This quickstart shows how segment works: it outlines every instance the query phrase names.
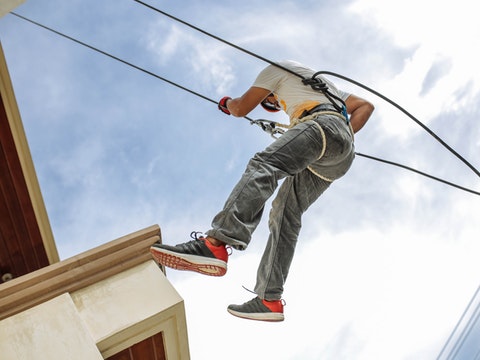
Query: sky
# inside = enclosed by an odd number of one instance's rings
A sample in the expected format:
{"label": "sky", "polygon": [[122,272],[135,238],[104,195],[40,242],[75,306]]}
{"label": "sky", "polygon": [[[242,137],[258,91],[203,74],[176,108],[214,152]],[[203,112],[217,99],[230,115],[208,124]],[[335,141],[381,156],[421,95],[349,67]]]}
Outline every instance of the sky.
{"label": "sky", "polygon": [[[480,283],[479,196],[393,166],[358,157],[348,174],[333,184],[305,215],[297,249],[285,288],[285,322],[272,324],[238,319],[225,312],[228,304],[245,302],[253,296],[242,288],[254,288],[256,271],[268,234],[268,207],[247,251],[235,251],[229,258],[229,270],[223,278],[212,278],[193,273],[167,270],[167,277],[185,301],[191,359],[380,360],[436,359]],[[244,119],[223,115],[213,103],[9,14],[0,19],[0,35],[34,163],[60,257],[64,259],[153,224],[160,224],[163,242],[171,245],[187,241],[191,231],[206,231],[253,154],[274,140]],[[292,58],[315,69],[335,72],[365,84],[403,106],[478,169],[480,141],[480,92],[479,53],[475,47],[480,35],[474,4],[467,0],[427,2],[407,0],[397,3],[376,0],[326,1],[183,1],[153,1],[149,4],[272,61]],[[38,0],[26,2],[14,11],[211,98],[240,97],[267,63],[173,21],[131,0]],[[371,100],[377,110],[355,138],[356,151],[397,162],[480,192],[479,179],[470,169],[400,111],[374,95],[350,83],[330,77],[340,88]],[[287,122],[286,115],[255,110],[248,116]],[[479,350],[467,342],[457,358],[473,359]]]}

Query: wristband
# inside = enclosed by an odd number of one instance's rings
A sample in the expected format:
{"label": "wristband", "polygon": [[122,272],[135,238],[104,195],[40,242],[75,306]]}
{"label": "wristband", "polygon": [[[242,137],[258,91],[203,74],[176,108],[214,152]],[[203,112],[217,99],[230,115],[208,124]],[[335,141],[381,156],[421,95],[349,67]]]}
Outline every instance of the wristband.
{"label": "wristband", "polygon": [[231,114],[227,107],[227,101],[232,99],[230,98],[232,97],[225,96],[219,101],[218,105],[218,109],[224,113],[228,115],[230,115]]}

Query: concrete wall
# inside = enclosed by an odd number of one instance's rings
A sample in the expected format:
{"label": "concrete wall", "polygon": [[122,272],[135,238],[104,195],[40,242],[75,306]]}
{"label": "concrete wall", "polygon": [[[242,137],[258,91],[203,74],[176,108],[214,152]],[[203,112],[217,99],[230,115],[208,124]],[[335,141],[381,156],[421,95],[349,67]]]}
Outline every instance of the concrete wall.
{"label": "concrete wall", "polygon": [[167,279],[161,268],[151,259],[148,250],[151,244],[160,238],[160,229],[156,225],[100,246],[74,257],[49,266],[0,285],[0,359],[5,360],[35,359],[40,360],[95,360],[109,357],[161,332],[163,336],[166,358],[174,360],[190,359],[184,304],[183,300]]}

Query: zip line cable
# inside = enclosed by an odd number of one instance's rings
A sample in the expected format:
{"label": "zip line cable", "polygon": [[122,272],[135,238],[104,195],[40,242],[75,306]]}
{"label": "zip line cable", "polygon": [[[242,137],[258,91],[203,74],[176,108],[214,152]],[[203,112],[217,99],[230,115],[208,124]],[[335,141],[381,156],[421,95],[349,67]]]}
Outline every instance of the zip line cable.
{"label": "zip line cable", "polygon": [[416,173],[421,175],[432,179],[443,183],[456,188],[469,192],[473,194],[480,195],[480,192],[475,191],[461,186],[456,184],[439,178],[428,174],[410,167],[397,163],[387,160],[382,159],[368,155],[357,152],[355,154],[359,156],[380,162],[381,162],[402,168]]}
{"label": "zip line cable", "polygon": [[220,37],[219,37],[208,32],[187,22],[176,17],[142,1],[138,0],[132,0],[146,7],[167,17],[171,19],[206,35],[214,39],[230,46],[249,55],[257,58],[272,65],[276,66],[292,74],[301,78],[301,79],[305,79],[303,76],[297,73],[292,70],[282,66],[270,60],[255,53],[245,49]]}
{"label": "zip line cable", "polygon": [[156,74],[132,63],[126,61],[118,57],[97,48],[74,38],[58,31],[41,24],[35,21],[18,14],[12,11],[11,14],[31,23],[65,38],[99,53],[136,69],[156,78],[168,83],[181,89],[191,93],[213,103],[217,104],[217,102],[201,94],[180,85]]}
{"label": "zip line cable", "polygon": [[[33,24],[53,33],[108,57],[149,75],[199,97],[216,105],[218,104],[218,102],[204,95],[190,89],[177,83],[143,68],[109,53],[56,30],[14,12],[11,12],[11,14],[23,20]],[[356,152],[356,155],[373,160],[402,168],[456,188],[476,195],[480,195],[480,192],[460,186],[456,184],[428,174],[401,164]],[[270,121],[262,119],[254,120],[246,116],[244,118],[250,121],[250,123],[260,126],[264,131],[268,132],[274,127],[275,123]]]}
{"label": "zip line cable", "polygon": [[[88,48],[122,63],[190,93],[217,105],[218,102],[201,94],[158,75],[139,66],[135,65],[120,58],[62,33],[11,11],[11,14],[40,27]],[[326,71],[316,73],[322,73],[337,77],[350,82],[371,92],[396,107],[403,112],[423,128],[443,145],[458,157],[478,175],[480,174],[476,169],[452,149],[427,127],[398,105],[386,97],[362,84],[341,75]],[[298,76],[303,77],[269,60],[226,41],[192,25],[159,10],[138,0],[133,0],[135,1],[199,31],[218,40],[246,53]],[[401,164],[356,152],[356,155],[402,168],[454,187],[471,193],[480,196],[480,192],[475,191],[458,185]],[[454,333],[458,328],[466,313],[480,289],[480,287],[475,294],[461,318],[438,356],[437,360],[441,357],[445,350],[448,343],[452,338]],[[265,131],[263,120],[253,120],[245,116],[250,123],[260,125]],[[472,328],[469,328],[467,334],[471,332]],[[458,344],[458,339],[454,346],[454,349]]]}
{"label": "zip line cable", "polygon": [[451,147],[443,140],[429,128],[421,122],[415,117],[411,114],[405,109],[387,97],[363,84],[345,76],[333,72],[327,71],[320,71],[315,74],[324,74],[333,76],[344,80],[352,83],[374,94],[398,109],[420,126],[436,140],[442,144],[446,148],[466,165],[478,176],[480,177],[480,172],[469,162]]}
{"label": "zip line cable", "polygon": [[[354,84],[374,94],[384,100],[398,109],[419,125],[453,154],[472,170],[476,175],[480,177],[480,172],[468,161],[446,143],[430,129],[403,108],[385,96],[374,90],[356,81],[344,76],[328,71],[319,71],[312,76],[312,79],[315,79],[316,75],[322,74],[326,74],[337,77]],[[204,30],[178,18],[140,0],[132,0],[144,6],[169,18],[185,25],[208,36],[224,43],[261,60],[284,70],[305,80],[303,76],[268,59],[255,53],[225,40]]]}
{"label": "zip line cable", "polygon": [[[134,64],[93,46],[67,35],[44,25],[21,15],[11,11],[11,14],[42,28],[74,42],[113,59],[156,78],[201,98],[217,105],[218,101],[212,99],[188,88],[154,73]],[[271,133],[272,136],[283,133],[282,131],[274,128],[278,124],[272,121],[261,119],[254,120],[247,116],[243,116],[253,125],[257,125],[267,132]]]}

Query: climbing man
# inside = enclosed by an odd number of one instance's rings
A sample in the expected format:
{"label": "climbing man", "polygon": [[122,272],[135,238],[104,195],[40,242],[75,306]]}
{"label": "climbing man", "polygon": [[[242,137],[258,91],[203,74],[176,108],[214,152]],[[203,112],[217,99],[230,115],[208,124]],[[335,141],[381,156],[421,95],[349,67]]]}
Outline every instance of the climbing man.
{"label": "climbing man", "polygon": [[257,271],[254,299],[239,305],[229,305],[227,309],[230,314],[243,318],[267,321],[283,321],[284,317],[282,294],[296,246],[301,224],[301,216],[308,208],[335,180],[343,176],[349,169],[354,158],[354,134],[364,126],[375,108],[371,103],[359,97],[340,90],[332,83],[311,69],[293,61],[282,61],[268,66],[258,75],[252,86],[239,98],[223,97],[217,106],[224,113],[238,117],[244,117],[259,104],[268,111],[284,110],[290,119],[289,129],[264,150],[254,155],[248,163],[245,171],[229,196],[223,208],[213,219],[210,229],[202,236],[192,232],[193,240],[173,246],[156,243],[149,249],[155,261],[165,266],[180,270],[189,270],[212,276],[222,276],[227,272],[228,247],[238,250],[246,249],[261,218],[265,203],[276,190],[279,180],[284,180],[272,204],[269,220],[269,237]]}

